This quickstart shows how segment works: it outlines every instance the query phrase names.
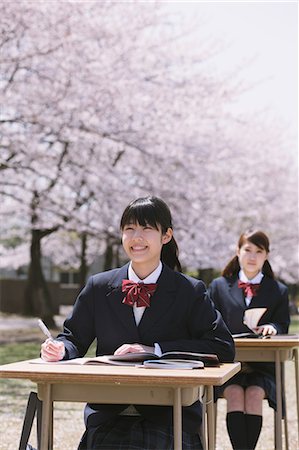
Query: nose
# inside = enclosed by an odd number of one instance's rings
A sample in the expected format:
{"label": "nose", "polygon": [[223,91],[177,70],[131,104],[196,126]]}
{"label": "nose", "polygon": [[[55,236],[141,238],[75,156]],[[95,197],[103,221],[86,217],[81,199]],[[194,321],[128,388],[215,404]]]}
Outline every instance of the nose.
{"label": "nose", "polygon": [[142,229],[140,229],[136,228],[134,231],[133,235],[132,236],[133,239],[141,239],[142,237]]}

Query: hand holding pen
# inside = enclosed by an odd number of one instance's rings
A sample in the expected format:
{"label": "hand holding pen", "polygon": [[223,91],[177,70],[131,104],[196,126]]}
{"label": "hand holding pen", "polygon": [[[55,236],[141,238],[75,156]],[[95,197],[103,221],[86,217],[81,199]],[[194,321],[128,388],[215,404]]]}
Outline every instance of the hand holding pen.
{"label": "hand holding pen", "polygon": [[43,332],[47,337],[46,341],[41,345],[41,358],[49,362],[53,362],[57,361],[62,360],[65,354],[65,347],[63,342],[54,339],[49,330],[41,319],[38,319],[38,324]]}

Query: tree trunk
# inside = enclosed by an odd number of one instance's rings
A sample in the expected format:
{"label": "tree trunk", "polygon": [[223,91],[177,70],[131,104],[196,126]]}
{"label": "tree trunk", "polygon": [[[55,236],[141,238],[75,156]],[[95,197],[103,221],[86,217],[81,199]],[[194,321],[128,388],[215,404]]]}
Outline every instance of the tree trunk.
{"label": "tree trunk", "polygon": [[121,248],[120,244],[117,243],[115,246],[115,252],[114,250],[115,258],[115,265],[116,267],[120,267],[122,264],[122,262],[120,256],[120,248]]}
{"label": "tree trunk", "polygon": [[208,287],[212,280],[218,276],[219,276],[219,272],[218,274],[213,268],[208,268],[204,269],[198,269],[198,271],[197,278],[203,280],[206,285]]}
{"label": "tree trunk", "polygon": [[54,328],[56,327],[54,319],[54,312],[52,304],[50,292],[42,270],[41,259],[41,239],[46,234],[41,230],[32,229],[32,233],[31,248],[30,246],[31,259],[28,273],[27,284],[25,290],[24,315],[28,315],[41,317],[48,327]]}
{"label": "tree trunk", "polygon": [[83,232],[81,235],[81,248],[80,263],[79,276],[80,290],[82,289],[86,282],[86,280],[88,268],[86,256],[87,242],[87,233]]}
{"label": "tree trunk", "polygon": [[111,239],[107,238],[107,244],[105,253],[104,258],[104,268],[103,266],[104,271],[109,270],[113,267],[113,245],[110,240]]}

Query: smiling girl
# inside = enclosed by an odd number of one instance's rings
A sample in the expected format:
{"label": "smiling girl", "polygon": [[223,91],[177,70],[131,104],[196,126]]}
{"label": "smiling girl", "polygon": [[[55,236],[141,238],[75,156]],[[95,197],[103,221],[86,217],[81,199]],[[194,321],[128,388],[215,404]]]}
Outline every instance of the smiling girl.
{"label": "smiling girl", "polygon": [[[164,201],[156,197],[138,198],[129,204],[123,213],[120,223],[123,247],[130,261],[123,267],[94,275],[89,280],[76,301],[72,314],[64,323],[64,332],[59,335],[55,341],[48,340],[42,345],[41,354],[43,359],[50,361],[83,357],[95,339],[97,343],[96,355],[121,354],[131,352],[152,352],[158,355],[170,351],[184,351],[217,354],[220,361],[232,361],[234,357],[234,345],[233,340],[221,316],[210,300],[203,282],[180,273],[181,268],[178,258],[178,249],[173,233],[171,213]],[[173,448],[172,407],[168,406],[87,404],[85,411],[86,430],[79,445],[79,449],[169,450]],[[198,450],[202,447],[198,432],[201,419],[201,405],[199,401],[183,409],[183,450]]]}
{"label": "smiling girl", "polygon": [[[212,281],[209,290],[211,296],[217,308],[221,313],[232,334],[252,332],[243,322],[244,313],[246,309],[265,307],[266,311],[259,321],[258,326],[254,331],[263,335],[271,335],[287,333],[290,321],[288,291],[286,286],[275,279],[271,266],[268,260],[270,250],[268,236],[261,231],[252,230],[242,234],[239,239],[236,254],[229,262],[222,272],[222,276]],[[270,406],[276,409],[276,391],[274,363],[242,363],[242,368],[240,372],[222,387],[215,390],[218,396],[223,395],[227,402],[227,427],[233,449],[252,450],[256,446],[262,426],[262,399],[267,398]]]}

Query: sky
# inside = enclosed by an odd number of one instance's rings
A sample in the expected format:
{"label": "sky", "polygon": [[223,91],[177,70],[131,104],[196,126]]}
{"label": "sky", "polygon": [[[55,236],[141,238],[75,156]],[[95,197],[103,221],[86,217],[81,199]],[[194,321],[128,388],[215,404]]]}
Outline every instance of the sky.
{"label": "sky", "polygon": [[237,107],[242,111],[253,112],[259,109],[267,108],[276,116],[282,120],[292,131],[292,135],[297,136],[298,120],[298,2],[250,1],[220,1],[216,2],[190,1],[179,1],[177,2],[169,2],[169,6],[190,18],[197,16],[205,19],[207,31],[213,38],[218,38],[224,43],[224,51],[215,59],[219,72],[225,72],[235,65],[242,67],[242,78],[250,82],[259,83],[255,88],[242,97]]}

